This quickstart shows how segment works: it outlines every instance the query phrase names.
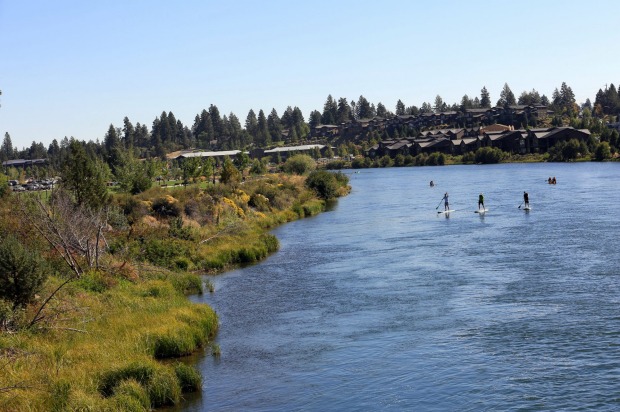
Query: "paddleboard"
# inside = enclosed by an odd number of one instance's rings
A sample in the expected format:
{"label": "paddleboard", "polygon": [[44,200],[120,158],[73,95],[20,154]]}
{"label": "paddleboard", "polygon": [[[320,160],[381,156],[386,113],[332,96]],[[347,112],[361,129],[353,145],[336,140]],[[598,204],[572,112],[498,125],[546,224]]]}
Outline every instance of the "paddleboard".
{"label": "paddleboard", "polygon": [[531,207],[524,207],[523,210],[526,211],[530,211],[531,209]]}
{"label": "paddleboard", "polygon": [[483,214],[489,210],[490,209],[484,209],[482,210],[477,210],[473,213],[476,213]]}
{"label": "paddleboard", "polygon": [[453,212],[456,210],[448,210],[446,211],[439,211],[436,213],[440,214],[443,214]]}

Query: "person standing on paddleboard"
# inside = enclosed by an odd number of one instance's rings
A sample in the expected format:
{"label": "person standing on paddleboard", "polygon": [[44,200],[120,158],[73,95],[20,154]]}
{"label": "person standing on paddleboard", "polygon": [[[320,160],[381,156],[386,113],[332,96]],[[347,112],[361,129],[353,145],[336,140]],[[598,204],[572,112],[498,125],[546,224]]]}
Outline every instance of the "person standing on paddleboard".
{"label": "person standing on paddleboard", "polygon": [[524,201],[524,204],[526,208],[529,208],[529,197],[528,193],[524,191],[523,197]]}
{"label": "person standing on paddleboard", "polygon": [[480,209],[484,210],[484,197],[482,193],[480,193],[478,200],[478,207],[479,211]]}
{"label": "person standing on paddleboard", "polygon": [[444,202],[444,210],[447,211],[449,210],[449,203],[448,196],[448,192],[446,192],[443,198]]}

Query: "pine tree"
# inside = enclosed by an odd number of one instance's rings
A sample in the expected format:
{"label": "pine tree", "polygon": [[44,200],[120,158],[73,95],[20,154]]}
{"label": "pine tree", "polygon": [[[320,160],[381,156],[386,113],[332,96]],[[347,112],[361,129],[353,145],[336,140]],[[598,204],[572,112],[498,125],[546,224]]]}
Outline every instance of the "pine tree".
{"label": "pine tree", "polygon": [[324,105],[324,108],[322,116],[322,124],[330,125],[336,123],[337,113],[337,105],[330,93],[328,96]]}
{"label": "pine tree", "polygon": [[219,110],[216,105],[211,104],[208,110],[213,127],[214,135],[212,140],[219,140],[224,133],[222,119],[220,115]]}
{"label": "pine tree", "polygon": [[405,105],[400,99],[397,101],[396,108],[396,115],[399,116],[405,115],[406,111]]}
{"label": "pine tree", "polygon": [[304,139],[308,135],[309,131],[308,127],[305,122],[303,115],[300,109],[296,106],[295,106],[292,113],[293,124],[293,128],[298,139]]}
{"label": "pine tree", "polygon": [[464,110],[473,108],[474,105],[472,100],[471,100],[467,94],[466,94],[461,98],[460,110]]}
{"label": "pine tree", "polygon": [[356,113],[356,119],[366,119],[374,117],[374,113],[373,112],[370,104],[368,100],[363,96],[361,94],[355,107]]}
{"label": "pine tree", "polygon": [[491,106],[491,102],[490,95],[485,86],[484,85],[482,89],[481,90],[480,106],[483,108],[490,108]]}
{"label": "pine tree", "polygon": [[377,105],[376,110],[376,115],[379,117],[383,118],[387,117],[388,113],[386,108],[380,101]]}
{"label": "pine tree", "polygon": [[445,104],[442,98],[438,95],[437,95],[435,99],[435,103],[433,107],[435,113],[439,113],[443,111],[444,111]]}
{"label": "pine tree", "polygon": [[346,98],[340,98],[338,101],[336,121],[337,124],[347,123],[353,119],[351,106],[349,104]]}
{"label": "pine tree", "polygon": [[231,149],[243,149],[244,145],[242,142],[242,136],[243,130],[241,126],[239,118],[235,114],[231,112],[228,117],[228,130],[230,134],[231,144]]}
{"label": "pine tree", "polygon": [[5,236],[0,243],[0,299],[11,302],[13,310],[25,306],[33,300],[42,287],[47,277],[47,271],[43,269],[42,263],[36,252],[30,250],[25,247],[13,236]]}
{"label": "pine tree", "polygon": [[264,148],[268,147],[271,143],[271,138],[268,127],[266,117],[262,109],[260,109],[258,117],[258,125],[257,146]]}
{"label": "pine tree", "polygon": [[135,135],[135,129],[128,117],[125,117],[123,121],[124,126],[123,129],[123,146],[128,149],[134,147],[135,143],[134,139]]}
{"label": "pine tree", "polygon": [[258,121],[255,112],[251,109],[250,109],[246,118],[245,124],[245,128],[251,137],[252,141],[257,142],[258,136]]}
{"label": "pine tree", "polygon": [[497,106],[506,107],[517,104],[516,103],[516,99],[513,92],[511,90],[507,83],[506,82],[500,94],[500,98],[497,103]]}
{"label": "pine tree", "polygon": [[310,113],[309,120],[309,124],[310,128],[314,128],[320,125],[321,123],[321,113],[317,110],[315,110]]}
{"label": "pine tree", "polygon": [[6,132],[4,138],[2,145],[0,147],[0,155],[3,161],[9,160],[13,159],[14,155],[14,149],[13,147],[11,138],[8,132]]}
{"label": "pine tree", "polygon": [[281,121],[279,117],[275,108],[273,108],[267,119],[267,123],[272,142],[273,141],[279,141],[282,135],[282,126]]}
{"label": "pine tree", "polygon": [[76,203],[81,206],[86,206],[94,209],[98,209],[107,204],[109,197],[106,184],[107,179],[109,175],[109,170],[105,164],[99,159],[89,157],[81,143],[74,139],[72,139],[69,146],[69,153],[62,166],[62,186],[73,193]]}

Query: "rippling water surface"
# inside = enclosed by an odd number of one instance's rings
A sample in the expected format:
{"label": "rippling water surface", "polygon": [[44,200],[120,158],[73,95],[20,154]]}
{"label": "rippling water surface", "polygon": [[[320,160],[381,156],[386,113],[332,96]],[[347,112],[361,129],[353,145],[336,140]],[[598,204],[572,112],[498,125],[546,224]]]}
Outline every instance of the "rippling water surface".
{"label": "rippling water surface", "polygon": [[[222,347],[219,360],[206,355],[198,363],[205,379],[203,396],[186,404],[189,411],[397,410],[454,411],[505,410],[620,410],[620,258],[618,220],[620,209],[620,164],[524,164],[376,169],[350,173],[353,192],[324,214],[282,226],[273,232],[281,241],[281,250],[260,264],[211,278],[217,292],[193,299],[211,304],[220,316],[221,326],[216,342]],[[448,217],[436,214],[436,207],[447,190],[455,212]],[[488,214],[481,216],[474,213],[479,192],[484,192]],[[532,212],[519,210],[524,189],[529,192]],[[548,176],[556,176],[558,185],[547,185]],[[430,189],[430,179],[438,184]]]}

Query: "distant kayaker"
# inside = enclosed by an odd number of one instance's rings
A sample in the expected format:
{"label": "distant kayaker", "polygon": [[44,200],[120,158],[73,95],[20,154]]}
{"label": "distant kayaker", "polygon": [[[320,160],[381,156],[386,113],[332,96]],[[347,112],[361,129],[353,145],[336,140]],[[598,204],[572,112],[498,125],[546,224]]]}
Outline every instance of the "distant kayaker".
{"label": "distant kayaker", "polygon": [[435,185],[433,181],[431,179],[430,183],[430,187],[434,187],[434,185]]}
{"label": "distant kayaker", "polygon": [[478,207],[479,211],[480,209],[484,210],[484,197],[482,193],[480,193],[478,200]]}

